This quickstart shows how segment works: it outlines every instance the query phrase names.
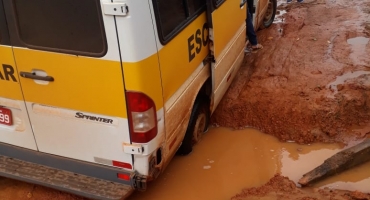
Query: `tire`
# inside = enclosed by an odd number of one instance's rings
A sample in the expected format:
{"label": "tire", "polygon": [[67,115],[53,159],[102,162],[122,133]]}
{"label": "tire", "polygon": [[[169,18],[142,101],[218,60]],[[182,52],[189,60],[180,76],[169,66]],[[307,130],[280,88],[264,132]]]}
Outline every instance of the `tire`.
{"label": "tire", "polygon": [[266,11],[265,16],[262,23],[261,22],[260,29],[264,29],[270,27],[274,21],[277,9],[277,0],[268,0],[268,7]]}
{"label": "tire", "polygon": [[210,119],[210,113],[208,99],[207,97],[201,97],[196,100],[193,107],[188,126],[183,140],[181,145],[177,151],[178,156],[179,155],[187,155],[192,152],[193,146],[194,145],[200,141],[202,136],[208,129],[208,127]]}

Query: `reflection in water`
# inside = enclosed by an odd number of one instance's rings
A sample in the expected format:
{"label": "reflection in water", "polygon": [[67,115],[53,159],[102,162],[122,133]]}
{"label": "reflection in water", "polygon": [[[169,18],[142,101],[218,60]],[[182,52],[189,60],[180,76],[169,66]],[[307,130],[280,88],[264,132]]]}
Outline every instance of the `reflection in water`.
{"label": "reflection in water", "polygon": [[351,55],[350,56],[354,63],[354,64],[359,65],[366,65],[366,64],[363,60],[364,55],[367,55],[366,50],[366,46],[369,42],[370,39],[365,37],[354,37],[356,38],[351,38],[347,40],[347,43],[351,45],[352,51]]}
{"label": "reflection in water", "polygon": [[277,7],[278,7],[283,4],[286,3],[286,0],[277,0]]}
{"label": "reflection in water", "polygon": [[370,39],[365,37],[354,37],[356,38],[351,38],[347,40],[347,43],[353,45],[366,45],[368,43]]}
{"label": "reflection in water", "polygon": [[[282,143],[273,137],[253,129],[234,131],[224,128],[214,128],[208,132],[200,143],[194,147],[194,152],[188,156],[180,157],[175,157],[162,175],[155,181],[149,184],[146,192],[133,194],[128,200],[174,200],[190,200],[204,199],[221,200],[227,199],[239,192],[244,188],[261,186],[265,183],[277,173],[280,173],[285,176],[296,182],[301,178],[303,174],[309,171],[340,150],[340,146],[333,144],[324,144],[300,145],[293,143]],[[334,179],[329,184],[348,180],[343,177],[343,179]],[[363,176],[359,175],[359,180],[368,178],[367,174]],[[370,185],[370,180],[367,179],[365,184]]]}
{"label": "reflection in water", "polygon": [[331,83],[329,83],[327,87],[333,89],[335,95],[338,91],[337,85],[344,84],[347,80],[356,78],[362,75],[369,74],[370,74],[370,71],[357,71],[353,72],[350,72],[337,77],[335,81]]}
{"label": "reflection in water", "polygon": [[288,13],[287,12],[286,10],[279,10],[279,11],[275,16],[274,22],[272,23],[279,24],[284,22],[284,14]]}
{"label": "reflection in water", "polygon": [[357,190],[363,192],[369,193],[370,191],[370,162],[364,164],[352,169],[348,171],[346,171],[336,176],[328,178],[316,184],[315,186],[320,187],[326,187],[345,190],[353,190],[351,191]]}

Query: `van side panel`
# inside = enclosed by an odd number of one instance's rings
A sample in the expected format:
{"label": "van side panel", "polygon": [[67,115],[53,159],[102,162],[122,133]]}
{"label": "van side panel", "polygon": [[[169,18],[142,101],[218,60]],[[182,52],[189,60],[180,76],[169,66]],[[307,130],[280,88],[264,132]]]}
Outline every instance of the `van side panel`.
{"label": "van side panel", "polygon": [[[210,65],[204,62],[209,54],[209,41],[208,37],[209,33],[205,10],[205,6],[192,17],[185,20],[185,24],[179,26],[177,29],[167,41],[163,41],[159,20],[159,14],[158,5],[152,5],[159,2],[149,1],[154,26],[154,30],[158,52],[162,82],[164,107],[165,129],[166,135],[165,142],[165,148],[162,149],[163,155],[160,167],[163,171],[181,143],[186,131],[194,101],[200,89],[210,76]],[[175,11],[171,11],[165,14],[173,13]],[[169,18],[168,22],[173,20]],[[161,1],[162,4],[167,2]]]}
{"label": "van side panel", "polygon": [[[246,39],[246,27],[245,23],[246,15],[246,5],[240,7],[240,1],[236,0],[229,0],[224,2],[212,12],[213,27],[210,31],[211,38],[213,39],[214,45],[213,49],[215,62],[212,65],[212,74],[214,98],[212,112],[215,109],[231,83],[237,72],[242,62],[244,55],[244,50]],[[234,13],[231,15],[228,13]]]}
{"label": "van side panel", "polygon": [[[192,73],[203,61],[207,56],[209,51],[208,42],[208,26],[206,23],[206,13],[204,12],[199,16],[185,28],[174,38],[159,51],[159,56],[161,67],[163,85],[164,95],[164,100],[166,104],[175,93],[188,78]],[[172,105],[173,101],[168,103]]]}
{"label": "van side panel", "polygon": [[266,12],[267,9],[269,5],[268,0],[259,0],[257,1],[259,2],[255,3],[256,7],[256,13],[253,15],[256,16],[253,21],[255,21],[254,26],[256,30],[259,28],[257,25],[261,25],[263,23]]}
{"label": "van side panel", "polygon": [[226,50],[230,41],[240,32],[238,31],[243,25],[245,28],[246,12],[246,5],[242,8],[239,7],[240,1],[238,0],[229,0],[222,3],[220,7],[215,10],[212,14],[214,38],[213,37],[214,45],[214,52],[216,60],[220,57],[222,57],[223,51],[227,51]]}
{"label": "van side panel", "polygon": [[198,94],[200,89],[209,78],[211,74],[210,69],[210,65],[209,63],[205,65],[201,64],[184,83],[178,91],[179,95],[173,105],[168,109],[167,109],[165,114],[166,120],[166,129],[169,136],[166,138],[167,142],[166,146],[167,150],[166,155],[164,156],[166,160],[164,164],[167,165],[172,157],[176,152],[178,147],[180,146],[187,129],[193,105]]}
{"label": "van side panel", "polygon": [[4,46],[0,45],[0,106],[11,110],[13,124],[11,126],[0,124],[0,142],[18,146],[23,147],[28,149],[37,150],[37,147],[35,142],[34,137],[27,113],[27,110],[23,98],[21,87],[19,80],[18,71],[14,61],[13,53],[12,48],[8,46]]}
{"label": "van side panel", "polygon": [[[163,154],[162,170],[166,168],[182,141],[187,128],[191,112],[195,99],[198,94],[200,89],[210,76],[210,65],[203,62],[209,54],[209,41],[208,37],[209,33],[207,21],[205,12],[202,12],[178,31],[174,37],[166,44],[161,44],[158,34],[159,28],[157,22],[155,27],[162,80],[165,115],[166,145]],[[153,20],[158,21],[154,13],[152,13]],[[155,9],[152,4],[151,8]]]}
{"label": "van side panel", "polygon": [[12,47],[8,46],[10,43],[10,39],[2,0],[0,0],[0,95],[1,121],[6,122],[13,122],[10,124],[0,124],[0,145],[5,143],[7,144],[19,146],[28,149],[37,150],[36,144],[30,123],[23,97],[17,67],[15,64],[13,54]]}
{"label": "van side panel", "polygon": [[[187,120],[192,108],[192,99],[188,97],[185,105],[181,105],[176,103],[186,90],[197,74],[192,74],[198,69],[204,68],[203,61],[207,56],[209,51],[208,48],[208,30],[206,22],[206,16],[205,12],[199,16],[174,38],[159,51],[159,55],[161,67],[164,95],[166,114],[166,139],[169,143],[170,138],[173,138],[173,134],[180,134],[178,139],[181,140],[186,130],[186,126],[182,128],[182,130],[175,131],[185,118]],[[197,38],[203,38],[200,43],[197,43]],[[183,108],[182,109],[170,108],[175,106]],[[194,100],[198,91],[195,92]],[[177,111],[174,114],[173,111]]]}
{"label": "van side panel", "polygon": [[136,62],[123,62],[124,72],[125,77],[126,89],[130,91],[140,91],[146,94],[153,99],[156,105],[157,111],[163,108],[163,101],[161,81],[161,77],[158,64],[158,56],[156,53],[143,60]]}
{"label": "van side panel", "polygon": [[0,45],[0,88],[1,88],[0,92],[0,96],[6,98],[23,101],[22,91],[21,90],[19,80],[18,71],[15,65],[14,60],[12,48],[10,46],[6,46]]}

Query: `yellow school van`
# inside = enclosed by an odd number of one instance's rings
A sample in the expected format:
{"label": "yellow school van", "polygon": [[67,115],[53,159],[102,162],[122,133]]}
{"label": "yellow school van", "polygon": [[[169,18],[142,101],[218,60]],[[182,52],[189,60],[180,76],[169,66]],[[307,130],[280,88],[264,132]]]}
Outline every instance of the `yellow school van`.
{"label": "yellow school van", "polygon": [[[148,181],[154,180],[165,168],[175,154],[188,154],[207,129],[210,117],[235,76],[243,60],[246,40],[246,2],[238,0],[34,0],[0,0],[0,176],[11,178],[42,185],[94,199],[120,199],[126,197],[134,190],[145,191]],[[254,0],[252,7],[254,27],[268,27],[273,21],[276,9],[276,0]]]}

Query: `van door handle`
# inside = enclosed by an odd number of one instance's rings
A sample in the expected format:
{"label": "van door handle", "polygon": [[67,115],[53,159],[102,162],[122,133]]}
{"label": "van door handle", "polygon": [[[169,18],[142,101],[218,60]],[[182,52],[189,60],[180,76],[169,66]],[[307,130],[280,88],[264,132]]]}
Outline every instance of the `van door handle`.
{"label": "van door handle", "polygon": [[37,80],[46,81],[53,82],[54,80],[55,79],[51,76],[41,76],[34,74],[36,73],[24,72],[20,72],[20,76],[26,78]]}

